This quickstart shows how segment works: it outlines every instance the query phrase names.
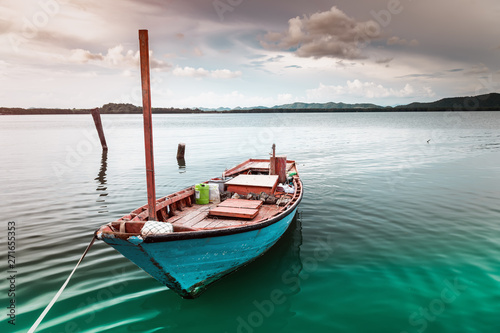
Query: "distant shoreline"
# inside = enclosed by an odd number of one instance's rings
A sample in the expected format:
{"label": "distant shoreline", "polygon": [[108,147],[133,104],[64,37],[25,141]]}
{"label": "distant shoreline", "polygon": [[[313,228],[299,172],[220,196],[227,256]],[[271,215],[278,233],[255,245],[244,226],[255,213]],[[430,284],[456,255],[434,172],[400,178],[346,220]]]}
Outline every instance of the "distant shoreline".
{"label": "distant shoreline", "polygon": [[[397,113],[420,112],[496,112],[500,111],[500,106],[497,108],[488,109],[466,110],[440,109],[382,109],[296,109],[262,109],[240,110],[214,111],[189,110],[183,111],[174,111],[152,110],[152,114],[241,114],[292,113]],[[90,114],[92,109],[80,109],[76,110],[54,109],[32,110],[28,109],[18,110],[13,111],[7,110],[0,110],[0,115],[74,115]],[[142,115],[142,112],[101,112],[101,114],[130,115]]]}
{"label": "distant shoreline", "polygon": [[[364,104],[326,103],[296,103],[283,105],[279,105],[269,108],[259,106],[255,107],[230,109],[204,110],[197,108],[193,109],[187,108],[182,109],[176,108],[152,108],[152,114],[223,114],[246,113],[364,113],[382,112],[386,113],[403,112],[451,112],[474,111],[500,111],[500,94],[496,93],[482,95],[463,97],[444,98],[438,101],[427,103],[414,103],[392,107],[385,107],[372,104]],[[0,110],[0,115],[44,115],[75,114],[89,114],[92,109],[68,109],[46,108],[32,108],[28,109],[20,108],[10,108],[2,107]],[[99,108],[101,114],[142,114],[142,107],[136,106],[131,104],[117,103],[108,103]]]}

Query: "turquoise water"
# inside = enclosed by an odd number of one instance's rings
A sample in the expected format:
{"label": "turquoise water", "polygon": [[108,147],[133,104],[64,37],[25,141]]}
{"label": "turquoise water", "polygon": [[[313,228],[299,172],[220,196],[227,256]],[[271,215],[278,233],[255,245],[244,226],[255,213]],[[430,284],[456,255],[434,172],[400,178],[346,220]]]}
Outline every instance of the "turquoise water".
{"label": "turquoise water", "polygon": [[[265,256],[213,285],[206,293],[196,300],[183,300],[100,241],[96,243],[36,332],[386,332],[500,332],[500,112],[442,113],[191,115],[157,115],[153,116],[157,196],[161,196],[216,175],[250,157],[267,157],[274,142],[279,152],[298,162],[305,189],[299,215],[284,237]],[[142,117],[127,115],[103,115],[103,121],[109,152],[103,156],[91,116],[0,116],[0,166],[3,258],[0,264],[4,278],[0,281],[1,332],[26,332],[65,281],[91,239],[94,229],[146,203]],[[15,327],[8,323],[9,290],[6,237],[9,220],[16,223]],[[177,143],[186,142],[186,168],[179,167],[175,158]]]}

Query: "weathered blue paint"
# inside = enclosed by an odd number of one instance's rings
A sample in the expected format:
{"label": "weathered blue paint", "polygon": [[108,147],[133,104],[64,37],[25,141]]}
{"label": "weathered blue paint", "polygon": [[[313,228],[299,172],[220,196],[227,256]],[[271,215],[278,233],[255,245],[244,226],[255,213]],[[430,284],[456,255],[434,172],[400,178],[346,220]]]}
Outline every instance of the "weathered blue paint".
{"label": "weathered blue paint", "polygon": [[261,255],[277,242],[286,230],[296,214],[297,206],[291,212],[278,221],[263,228],[240,233],[212,237],[150,243],[146,242],[138,244],[135,239],[130,241],[117,238],[103,237],[104,241],[113,247],[153,277],[186,298],[193,298],[203,291],[208,284],[244,265]]}

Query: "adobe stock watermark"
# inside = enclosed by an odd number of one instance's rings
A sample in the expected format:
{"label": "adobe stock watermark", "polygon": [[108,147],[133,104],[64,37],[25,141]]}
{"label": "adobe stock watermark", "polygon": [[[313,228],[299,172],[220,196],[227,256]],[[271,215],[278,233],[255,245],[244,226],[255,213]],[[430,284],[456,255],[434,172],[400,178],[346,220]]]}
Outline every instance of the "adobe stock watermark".
{"label": "adobe stock watermark", "polygon": [[[264,127],[260,127],[256,134],[253,130],[240,144],[238,148],[239,153],[246,155],[255,156],[263,154],[270,151],[272,144],[275,143],[277,138],[283,137],[286,131],[290,131],[290,128],[296,125],[296,120],[292,117],[283,116],[285,112],[276,112],[266,113],[265,116],[270,118],[265,120],[267,125]],[[279,147],[277,147],[277,153],[279,156]]]}
{"label": "adobe stock watermark", "polygon": [[41,29],[42,29],[48,26],[52,18],[59,14],[61,9],[61,5],[66,3],[68,0],[39,0],[37,3],[37,9],[34,13],[28,17],[24,16],[21,21],[22,26],[18,33],[10,33],[8,36],[9,41],[12,48],[16,53],[20,51],[20,47],[29,40],[37,37]]}
{"label": "adobe stock watermark", "polygon": [[[378,11],[372,10],[370,12],[371,16],[377,21],[380,26],[385,27],[389,26],[391,22],[393,17],[402,13],[404,8],[400,0],[389,0],[387,4],[387,9],[382,9]],[[410,1],[412,0],[407,0]]]}
{"label": "adobe stock watermark", "polygon": [[[123,267],[121,272],[114,270],[111,271],[112,275],[111,280],[116,281],[120,280],[120,283],[114,283],[108,287],[98,290],[93,297],[89,296],[82,302],[78,306],[75,312],[81,311],[87,313],[83,323],[90,324],[96,317],[96,312],[101,311],[103,306],[100,303],[111,300],[123,291],[128,284],[127,280],[122,276],[125,272]],[[76,321],[70,321],[65,324],[65,333],[74,333],[82,331],[82,327],[79,326]],[[92,311],[87,311],[89,307]]]}
{"label": "adobe stock watermark", "polygon": [[383,28],[387,27],[392,23],[393,17],[402,13],[404,9],[403,3],[399,0],[388,0],[386,8],[378,10],[371,10],[370,14],[374,21],[369,21],[364,30],[359,31],[356,37],[358,43],[364,44],[380,36]]}
{"label": "adobe stock watermark", "polygon": [[[500,82],[494,79],[494,75],[490,73],[487,79],[483,78],[478,79],[478,84],[475,90],[475,94],[484,94],[464,98],[463,102],[453,104],[451,111],[443,111],[443,122],[452,129],[457,129],[469,120],[473,116],[471,112],[480,111],[482,101],[486,101],[490,96],[486,93],[496,92],[500,87]],[[432,145],[435,143],[446,141],[445,133],[439,129],[432,129],[428,143],[430,146],[424,143],[417,146],[418,148],[416,152],[412,154],[408,154],[407,158],[402,160],[397,171],[387,178],[387,182],[391,190],[395,190],[398,185],[404,184],[406,180],[414,174],[418,165],[423,163],[431,151],[435,156],[439,154],[444,148],[438,145]]]}
{"label": "adobe stock watermark", "polygon": [[[85,158],[89,156],[98,149],[100,151],[102,148],[99,140],[97,130],[94,128],[81,129],[81,133],[84,137],[75,144],[77,145],[67,145],[65,148],[66,153],[62,161],[55,161],[51,163],[51,167],[54,174],[59,182],[63,180],[63,176],[69,172],[76,170],[85,160]],[[118,121],[115,121],[108,124],[104,130],[106,136],[112,135],[120,126]],[[91,117],[89,113],[89,122],[91,122]]]}
{"label": "adobe stock watermark", "polygon": [[[416,329],[416,332],[421,333],[425,332],[429,325],[429,322],[435,322],[438,318],[441,315],[445,312],[448,306],[456,301],[468,288],[468,281],[455,278],[452,282],[448,280],[444,280],[444,287],[441,291],[439,296],[431,300],[425,307],[421,307],[416,311],[410,314],[408,321],[410,325]],[[408,331],[402,331],[399,333],[411,333]]]}
{"label": "adobe stock watermark", "polygon": [[66,154],[63,162],[56,161],[51,163],[52,170],[58,181],[62,181],[64,175],[69,172],[78,168],[87,156],[93,153],[96,148],[102,149],[98,140],[96,140],[97,136],[96,130],[86,129],[82,131],[84,138],[77,143],[75,147],[68,145],[65,148]]}
{"label": "adobe stock watermark", "polygon": [[16,259],[16,235],[16,221],[8,221],[7,228],[5,233],[7,236],[7,272],[6,270],[8,284],[8,288],[6,292],[8,297],[7,316],[7,320],[8,324],[15,326],[16,324],[16,319],[17,311],[16,307],[18,306],[16,295],[17,290],[16,285],[17,268]]}
{"label": "adobe stock watermark", "polygon": [[213,0],[212,4],[221,22],[223,22],[225,13],[232,12],[236,9],[235,8],[242,4],[245,0]]}
{"label": "adobe stock watermark", "polygon": [[330,258],[339,246],[335,241],[333,236],[329,235],[326,240],[319,239],[316,247],[312,255],[302,260],[302,266],[295,264],[282,274],[281,279],[284,288],[276,288],[271,291],[268,298],[263,300],[254,300],[252,303],[255,310],[247,314],[236,318],[237,326],[236,333],[252,333],[264,324],[265,320],[273,316],[276,310],[277,306],[283,305],[288,299],[290,293],[294,293],[300,290],[301,282],[308,280],[313,273],[319,269],[321,263]]}
{"label": "adobe stock watermark", "polygon": [[142,89],[139,85],[135,87],[130,89],[129,93],[127,94],[121,94],[120,97],[113,100],[113,103],[126,103],[136,105],[141,105],[142,107]]}

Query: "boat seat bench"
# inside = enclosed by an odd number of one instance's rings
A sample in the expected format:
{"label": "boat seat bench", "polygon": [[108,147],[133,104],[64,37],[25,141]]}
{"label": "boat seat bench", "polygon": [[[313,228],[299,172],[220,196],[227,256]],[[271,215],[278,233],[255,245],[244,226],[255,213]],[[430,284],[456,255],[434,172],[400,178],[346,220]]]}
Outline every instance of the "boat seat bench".
{"label": "boat seat bench", "polygon": [[238,176],[226,182],[225,185],[227,187],[227,191],[232,192],[238,193],[240,195],[246,195],[250,193],[259,193],[263,192],[269,195],[273,194],[276,189],[278,182],[278,175],[238,175]]}
{"label": "boat seat bench", "polygon": [[263,202],[259,200],[232,199],[227,199],[227,200],[221,203],[214,208],[210,209],[209,214],[213,216],[230,217],[246,219],[252,219],[256,217]]}

